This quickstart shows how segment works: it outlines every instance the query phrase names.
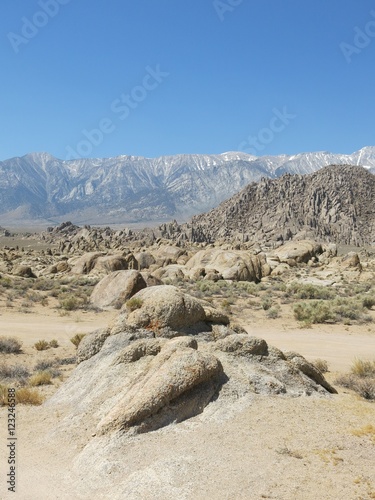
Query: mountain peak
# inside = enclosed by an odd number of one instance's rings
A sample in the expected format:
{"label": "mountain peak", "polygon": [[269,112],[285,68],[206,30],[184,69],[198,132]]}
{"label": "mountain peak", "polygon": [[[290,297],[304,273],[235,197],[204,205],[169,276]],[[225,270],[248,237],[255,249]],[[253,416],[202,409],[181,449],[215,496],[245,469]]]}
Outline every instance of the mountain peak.
{"label": "mountain peak", "polygon": [[370,170],[375,170],[375,147],[367,147],[351,155],[344,155],[328,153],[301,153],[297,155],[285,155],[256,157],[243,152],[231,151],[217,155],[185,154],[155,158],[125,155],[112,158],[81,159],[66,161],[60,160],[47,153],[31,153],[24,156],[3,161],[0,170],[0,198],[1,216],[15,218],[15,214],[27,212],[45,219],[54,218],[57,222],[69,219],[76,223],[93,224],[126,224],[130,222],[149,224],[176,218],[180,221],[185,221],[195,214],[210,210],[242,189],[251,182],[258,181],[263,177],[276,178],[286,173],[295,174],[310,174],[330,164],[342,164],[363,165]]}

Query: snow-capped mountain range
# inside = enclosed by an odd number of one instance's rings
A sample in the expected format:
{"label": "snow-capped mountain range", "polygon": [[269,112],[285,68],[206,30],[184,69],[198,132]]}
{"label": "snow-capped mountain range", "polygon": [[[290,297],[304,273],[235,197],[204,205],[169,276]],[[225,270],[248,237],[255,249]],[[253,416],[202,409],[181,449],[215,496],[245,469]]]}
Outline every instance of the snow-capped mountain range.
{"label": "snow-capped mountain range", "polygon": [[128,156],[100,159],[81,159],[66,161],[60,160],[46,153],[33,153],[0,162],[0,223],[4,225],[12,223],[18,224],[31,221],[56,223],[68,219],[81,224],[102,224],[140,222],[145,224],[174,218],[186,220],[195,214],[211,209],[240,190],[251,182],[259,180],[263,177],[276,178],[286,173],[297,174],[309,174],[331,164],[360,165],[375,173],[375,147],[366,147],[350,155],[321,152],[257,157],[240,152],[229,152],[217,155],[185,155],[165,156],[151,159],[142,157]]}

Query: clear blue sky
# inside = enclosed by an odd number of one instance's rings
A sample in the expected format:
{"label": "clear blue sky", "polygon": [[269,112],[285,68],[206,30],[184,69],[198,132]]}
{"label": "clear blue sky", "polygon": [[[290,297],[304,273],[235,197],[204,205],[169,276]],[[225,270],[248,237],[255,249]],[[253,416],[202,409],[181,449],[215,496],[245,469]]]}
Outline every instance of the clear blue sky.
{"label": "clear blue sky", "polygon": [[[262,155],[324,150],[349,153],[368,145],[374,145],[375,83],[375,3],[370,0],[114,0],[2,0],[0,6],[0,41],[1,75],[0,110],[0,160],[34,151],[46,151],[62,159],[73,156],[104,157],[126,154],[152,157],[180,153],[217,153],[240,149]],[[254,147],[250,143],[255,136],[258,141]],[[361,38],[358,30],[369,33]],[[277,117],[284,113],[284,123]],[[91,131],[102,128],[99,134]]]}

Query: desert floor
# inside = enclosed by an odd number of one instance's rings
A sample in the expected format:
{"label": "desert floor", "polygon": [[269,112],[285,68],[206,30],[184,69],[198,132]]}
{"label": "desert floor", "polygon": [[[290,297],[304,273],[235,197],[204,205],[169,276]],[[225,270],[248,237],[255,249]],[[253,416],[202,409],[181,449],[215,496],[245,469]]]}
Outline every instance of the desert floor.
{"label": "desert floor", "polygon": [[[7,491],[6,479],[7,467],[6,461],[7,449],[6,408],[0,408],[0,435],[2,448],[0,470],[0,499],[17,498],[24,500],[75,499],[263,499],[375,499],[375,405],[350,392],[339,388],[338,396],[294,398],[254,396],[247,404],[239,403],[238,407],[214,414],[207,408],[203,414],[183,423],[123,441],[121,457],[117,455],[104,466],[95,463],[90,473],[76,460],[86,443],[71,441],[68,434],[57,440],[53,431],[59,420],[59,413],[50,413],[46,407],[17,406],[17,490],[15,494]],[[322,325],[303,330],[289,316],[267,321],[261,315],[238,311],[237,319],[249,332],[284,350],[295,350],[310,360],[321,358],[329,361],[330,371],[326,378],[332,383],[338,374],[347,372],[355,357],[372,359],[375,352],[375,334],[372,327],[362,326]],[[0,316],[0,335],[15,335],[22,340],[24,354],[17,355],[17,361],[29,366],[44,358],[74,356],[75,348],[69,340],[75,333],[84,333],[106,325],[116,313],[79,312],[61,318],[56,310],[39,307],[30,314],[7,311]],[[40,352],[34,351],[33,344],[41,338],[48,340],[57,339],[61,347]],[[49,396],[62,381],[43,388],[45,397]],[[62,377],[68,377],[71,367],[66,367]]]}

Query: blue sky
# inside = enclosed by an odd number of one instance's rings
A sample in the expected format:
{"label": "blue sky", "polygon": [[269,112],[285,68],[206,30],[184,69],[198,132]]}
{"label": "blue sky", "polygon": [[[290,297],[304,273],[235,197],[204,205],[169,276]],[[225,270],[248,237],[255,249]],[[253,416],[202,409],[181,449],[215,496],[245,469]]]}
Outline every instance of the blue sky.
{"label": "blue sky", "polygon": [[0,56],[1,64],[0,121],[0,160],[36,151],[46,151],[62,159],[75,157],[106,157],[125,154],[151,157],[182,153],[219,153],[232,150],[241,150],[259,155],[324,150],[349,153],[368,145],[374,145],[375,77],[375,6],[372,0],[148,0],[2,0],[0,7]]}

